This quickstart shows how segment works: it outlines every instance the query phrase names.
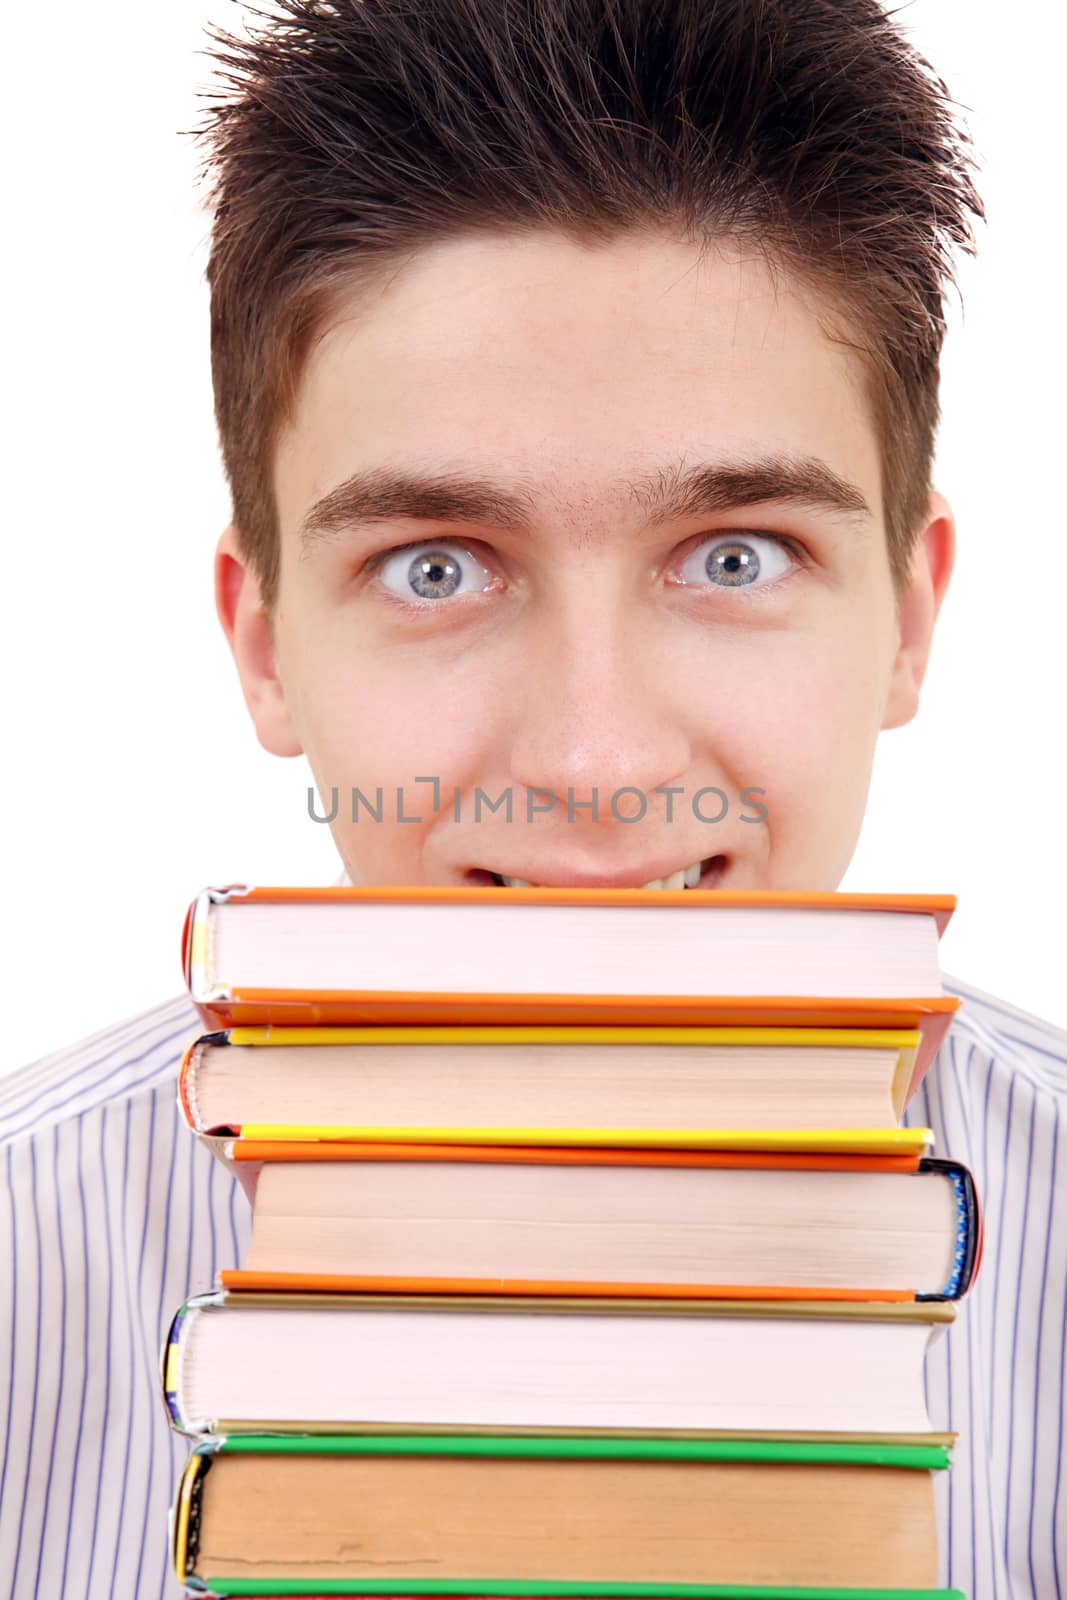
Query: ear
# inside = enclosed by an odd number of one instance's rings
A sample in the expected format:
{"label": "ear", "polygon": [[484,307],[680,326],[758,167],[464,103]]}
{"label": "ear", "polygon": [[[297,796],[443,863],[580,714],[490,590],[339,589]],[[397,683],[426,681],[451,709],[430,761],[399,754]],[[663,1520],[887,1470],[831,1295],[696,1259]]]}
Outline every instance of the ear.
{"label": "ear", "polygon": [[882,729],[887,730],[910,722],[918,710],[921,688],[929,659],[935,623],[952,573],[955,557],[955,525],[951,507],[941,494],[931,491],[925,525],[915,544],[909,577],[900,598],[898,618],[899,641],[888,687]]}
{"label": "ear", "polygon": [[258,580],[240,550],[236,527],[232,524],[225,529],[217,546],[214,568],[216,610],[236,664],[244,696],[259,742],[270,753],[285,757],[302,755],[302,747],[292,722],[276,661],[271,620],[264,608]]}

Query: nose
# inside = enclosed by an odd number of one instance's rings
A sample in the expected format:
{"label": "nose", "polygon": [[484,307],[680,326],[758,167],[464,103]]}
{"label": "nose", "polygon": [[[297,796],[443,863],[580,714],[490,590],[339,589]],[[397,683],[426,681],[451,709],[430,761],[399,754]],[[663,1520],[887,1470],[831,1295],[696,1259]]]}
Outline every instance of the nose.
{"label": "nose", "polygon": [[539,630],[537,642],[524,651],[523,685],[511,734],[511,776],[513,785],[546,793],[555,798],[554,815],[573,818],[576,823],[610,824],[667,815],[667,796],[655,794],[657,788],[680,782],[691,763],[690,742],[677,709],[672,711],[672,688],[678,692],[677,673],[662,665],[663,641],[644,640],[633,624],[599,606],[593,616],[586,605],[584,612]]}

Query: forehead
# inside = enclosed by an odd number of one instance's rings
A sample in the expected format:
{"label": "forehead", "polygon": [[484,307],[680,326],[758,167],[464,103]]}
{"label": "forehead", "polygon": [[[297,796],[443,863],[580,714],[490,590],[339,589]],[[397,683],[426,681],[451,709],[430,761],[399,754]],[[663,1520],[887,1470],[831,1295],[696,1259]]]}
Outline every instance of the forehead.
{"label": "forehead", "polygon": [[552,234],[458,238],[414,254],[374,285],[339,301],[306,362],[293,415],[281,434],[274,468],[282,537],[293,539],[308,508],[354,472],[392,466],[507,474],[526,483],[549,517],[631,516],[634,508],[618,503],[615,485],[683,454],[736,459],[773,452],[815,458],[860,487],[877,516],[881,513],[879,457],[857,355],[828,334],[823,308],[785,273],[727,243],[702,255],[699,246],[659,236],[638,236],[591,248]]}

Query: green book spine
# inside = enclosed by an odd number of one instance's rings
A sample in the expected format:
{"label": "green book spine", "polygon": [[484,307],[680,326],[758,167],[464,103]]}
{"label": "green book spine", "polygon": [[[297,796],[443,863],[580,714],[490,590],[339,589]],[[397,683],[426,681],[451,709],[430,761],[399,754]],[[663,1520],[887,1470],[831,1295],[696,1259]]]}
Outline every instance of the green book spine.
{"label": "green book spine", "polygon": [[414,1455],[604,1459],[746,1461],[869,1465],[931,1470],[946,1469],[951,1463],[946,1446],[768,1440],[716,1440],[649,1438],[619,1438],[608,1436],[288,1435],[248,1434],[217,1437],[196,1446],[198,1452],[342,1455]]}
{"label": "green book spine", "polygon": [[373,1579],[264,1579],[215,1577],[208,1581],[185,1578],[188,1591],[211,1596],[326,1596],[341,1595],[558,1597],[562,1600],[594,1597],[598,1600],[967,1600],[963,1592],[955,1589],[864,1589],[829,1587],[749,1586],[666,1583],[607,1583],[519,1580]]}

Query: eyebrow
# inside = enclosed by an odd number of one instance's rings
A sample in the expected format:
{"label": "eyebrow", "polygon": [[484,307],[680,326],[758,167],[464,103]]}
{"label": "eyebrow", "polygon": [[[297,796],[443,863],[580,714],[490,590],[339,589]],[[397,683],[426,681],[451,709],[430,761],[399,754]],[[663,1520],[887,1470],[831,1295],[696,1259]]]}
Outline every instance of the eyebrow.
{"label": "eyebrow", "polygon": [[[539,518],[538,501],[527,485],[446,470],[382,467],[359,470],[314,503],[301,522],[300,540],[305,556],[316,545],[366,525],[400,519],[491,525],[516,533],[530,533]],[[816,457],[778,453],[754,459],[724,460],[690,465],[677,462],[657,473],[617,486],[618,491],[641,509],[651,529],[673,521],[765,504],[780,504],[846,518],[861,533],[874,516],[861,490]]]}

